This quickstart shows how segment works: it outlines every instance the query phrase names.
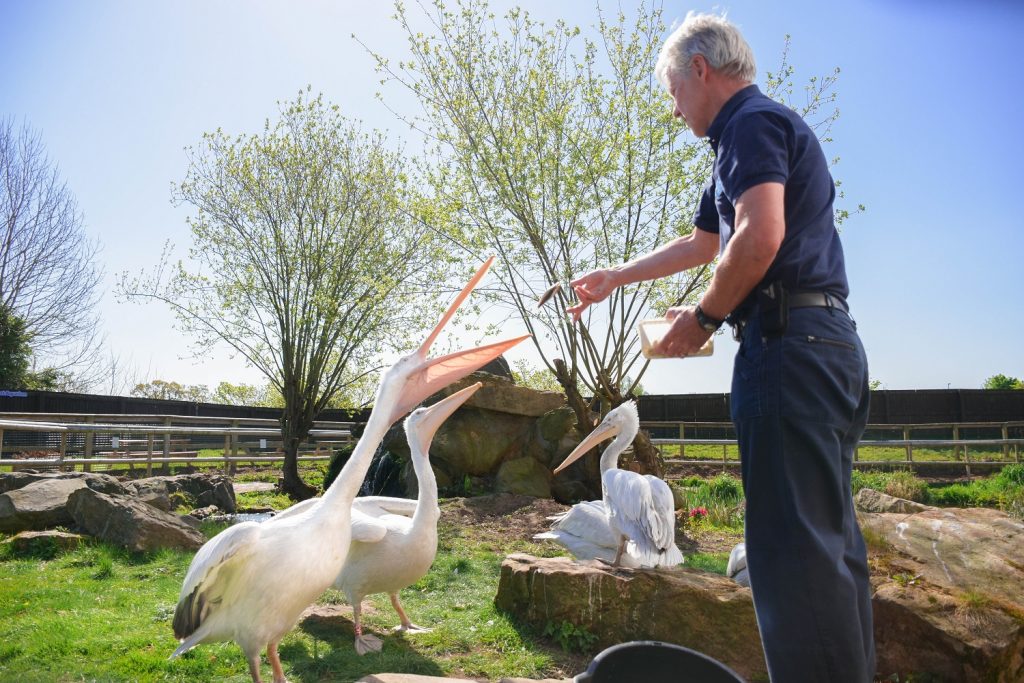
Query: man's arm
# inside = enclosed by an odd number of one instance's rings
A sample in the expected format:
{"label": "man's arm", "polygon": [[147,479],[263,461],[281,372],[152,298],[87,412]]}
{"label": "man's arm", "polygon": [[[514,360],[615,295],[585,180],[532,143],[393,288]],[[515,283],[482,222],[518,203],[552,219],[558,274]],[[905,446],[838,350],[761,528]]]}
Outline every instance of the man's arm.
{"label": "man's arm", "polygon": [[736,204],[735,233],[728,243],[707,291],[701,299],[701,309],[711,317],[722,319],[734,310],[761,280],[776,257],[785,234],[784,201],[784,184],[769,182],[754,186],[743,193]]}
{"label": "man's arm", "polygon": [[595,270],[570,282],[581,303],[566,309],[577,322],[584,310],[592,304],[602,301],[616,288],[627,284],[664,277],[710,262],[717,255],[719,248],[719,235],[695,228],[689,235],[677,238],[647,254],[614,268]]}
{"label": "man's arm", "polygon": [[[701,301],[701,308],[710,317],[723,319],[737,307],[764,276],[777,254],[785,234],[784,187],[783,183],[769,182],[754,186],[745,191],[735,205],[735,233],[727,245],[707,291]],[[670,308],[665,317],[673,321],[672,326],[654,350],[662,355],[682,357],[697,352],[712,334],[699,326],[692,307]]]}

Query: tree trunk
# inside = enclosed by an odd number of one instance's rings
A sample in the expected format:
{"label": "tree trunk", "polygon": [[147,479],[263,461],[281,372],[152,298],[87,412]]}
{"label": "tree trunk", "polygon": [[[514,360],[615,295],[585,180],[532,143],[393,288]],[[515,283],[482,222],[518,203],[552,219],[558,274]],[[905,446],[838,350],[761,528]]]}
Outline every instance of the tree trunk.
{"label": "tree trunk", "polygon": [[283,477],[280,491],[298,502],[312,497],[317,494],[317,489],[305,483],[301,478],[298,472],[298,449],[301,442],[308,436],[311,424],[307,424],[300,415],[292,415],[286,406],[282,419],[282,431],[284,455]]}
{"label": "tree trunk", "polygon": [[[583,438],[593,430],[595,417],[590,404],[583,398],[562,359],[553,359],[556,377],[566,393],[568,407],[573,409],[577,417],[577,428]],[[632,455],[623,457],[622,467],[643,474],[650,474],[663,479],[664,473],[664,462],[658,449],[652,445],[647,431],[641,430],[633,440]],[[598,457],[585,457],[586,475],[584,483],[599,496],[601,491],[599,461]],[[614,408],[628,400],[616,392],[607,399],[607,407]]]}

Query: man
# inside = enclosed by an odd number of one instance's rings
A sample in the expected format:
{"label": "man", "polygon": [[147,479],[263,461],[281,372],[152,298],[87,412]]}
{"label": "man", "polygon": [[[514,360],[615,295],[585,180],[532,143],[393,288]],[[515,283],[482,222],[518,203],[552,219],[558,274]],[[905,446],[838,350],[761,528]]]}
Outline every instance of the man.
{"label": "man", "polygon": [[740,344],[734,364],[731,409],[740,447],[746,507],[745,537],[750,581],[769,672],[773,681],[865,682],[873,679],[875,657],[866,551],[853,509],[850,482],[853,452],[868,419],[867,360],[845,300],[848,290],[843,253],[833,216],[834,185],[818,140],[798,114],[762,95],[753,82],[756,72],[752,51],[735,26],[719,16],[690,14],[664,43],[655,71],[675,102],[674,116],[682,117],[696,136],[707,137],[716,156],[712,177],[697,210],[694,231],[619,267],[591,272],[571,283],[581,303],[567,310],[575,317],[622,285],[666,276],[722,257],[698,306],[670,308],[666,316],[673,324],[656,351],[680,358],[697,351],[728,317]]}

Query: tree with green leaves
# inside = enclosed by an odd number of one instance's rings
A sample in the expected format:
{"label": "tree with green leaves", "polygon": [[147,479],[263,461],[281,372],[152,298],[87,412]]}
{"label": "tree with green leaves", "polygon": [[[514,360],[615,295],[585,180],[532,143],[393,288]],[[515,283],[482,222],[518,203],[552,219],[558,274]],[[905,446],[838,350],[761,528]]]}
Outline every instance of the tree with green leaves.
{"label": "tree with green leaves", "polygon": [[[467,253],[495,252],[497,285],[489,294],[496,305],[520,318],[532,334],[543,363],[562,387],[582,429],[633,394],[646,369],[634,329],[641,319],[662,316],[667,307],[696,300],[711,273],[705,268],[616,290],[603,306],[589,310],[579,325],[570,324],[564,313],[570,293],[564,288],[541,310],[534,303],[552,283],[563,282],[596,268],[624,262],[691,231],[693,210],[711,170],[712,156],[705,142],[680,137],[680,124],[672,120],[670,100],[654,77],[653,68],[666,29],[660,10],[641,8],[631,18],[622,13],[609,18],[598,7],[596,27],[588,34],[562,21],[548,28],[517,8],[498,20],[482,0],[464,0],[450,8],[438,0],[424,6],[433,33],[422,33],[404,5],[397,3],[396,19],[407,35],[411,58],[393,65],[376,54],[384,78],[402,85],[418,98],[423,114],[406,119],[433,142],[434,169],[429,179],[440,203],[448,207],[446,230]],[[633,444],[640,470],[661,474],[660,460],[643,433]],[[832,77],[811,84],[805,115],[828,103]],[[785,65],[769,79],[769,92],[785,95],[791,72]]]}
{"label": "tree with green leaves", "polygon": [[267,387],[242,383],[236,384],[222,380],[212,392],[209,398],[210,402],[219,404],[241,406],[261,406],[267,404],[268,397]]}
{"label": "tree with green leaves", "polygon": [[983,389],[1013,390],[1024,389],[1024,382],[1020,379],[1002,374],[997,374],[986,379],[983,385]]}
{"label": "tree with green leaves", "polygon": [[15,314],[7,305],[0,303],[0,388],[17,389],[24,388],[29,371],[31,355],[30,335],[26,328],[25,321]]}
{"label": "tree with green leaves", "polygon": [[170,266],[165,256],[155,274],[123,278],[119,289],[128,299],[163,301],[172,308],[184,330],[194,335],[199,352],[223,342],[267,377],[270,392],[281,395],[284,450],[284,492],[301,499],[316,493],[297,474],[297,450],[318,415],[340,391],[379,369],[382,354],[406,348],[436,312],[437,306],[424,292],[436,292],[450,260],[416,216],[430,207],[419,195],[402,154],[390,150],[382,134],[363,132],[320,96],[313,97],[307,91],[281,107],[277,122],[267,122],[262,133],[231,138],[219,131],[205,135],[199,148],[190,149],[188,175],[176,189],[176,199],[193,207],[191,260]]}
{"label": "tree with green leaves", "polygon": [[131,396],[138,397],[165,400],[189,401],[196,402],[205,402],[209,400],[209,388],[205,385],[184,385],[174,381],[168,381],[156,379],[148,382],[136,384],[131,392]]}

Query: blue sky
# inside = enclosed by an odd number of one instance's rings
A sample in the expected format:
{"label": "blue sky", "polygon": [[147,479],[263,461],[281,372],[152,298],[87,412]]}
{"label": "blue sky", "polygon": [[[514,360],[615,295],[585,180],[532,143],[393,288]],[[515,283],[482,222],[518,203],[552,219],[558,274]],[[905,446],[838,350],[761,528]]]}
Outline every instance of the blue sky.
{"label": "blue sky", "polygon": [[[838,119],[827,154],[842,159],[834,170],[852,204],[866,204],[867,213],[851,218],[842,230],[852,291],[850,301],[868,351],[872,377],[890,389],[977,388],[993,373],[1024,377],[1024,277],[1024,220],[1018,207],[1024,152],[1021,61],[1017,47],[1024,24],[1024,9],[1010,1],[847,0],[841,3],[740,1],[711,4],[665,4],[666,18],[679,20],[689,11],[726,11],[751,42],[761,75],[776,68],[787,33],[797,83],[840,67]],[[79,202],[88,233],[101,241],[106,291],[101,308],[111,346],[143,376],[192,383],[259,381],[259,375],[225,353],[202,360],[192,360],[165,307],[116,303],[111,290],[118,272],[154,265],[166,240],[183,252],[188,247],[187,208],[170,204],[170,187],[186,174],[185,148],[218,127],[231,134],[257,132],[277,112],[276,101],[289,99],[308,84],[367,125],[389,130],[397,138],[407,133],[374,95],[380,89],[392,108],[410,112],[415,104],[398,88],[381,86],[371,59],[349,34],[397,61],[406,47],[387,2],[177,0],[173,2],[0,0],[0,114],[34,126]],[[642,383],[653,393],[728,392],[734,344],[723,336],[712,358],[656,361]],[[559,18],[587,27],[597,17],[592,0],[492,2],[498,14],[515,3],[547,22]],[[637,3],[621,0],[626,11]]]}

